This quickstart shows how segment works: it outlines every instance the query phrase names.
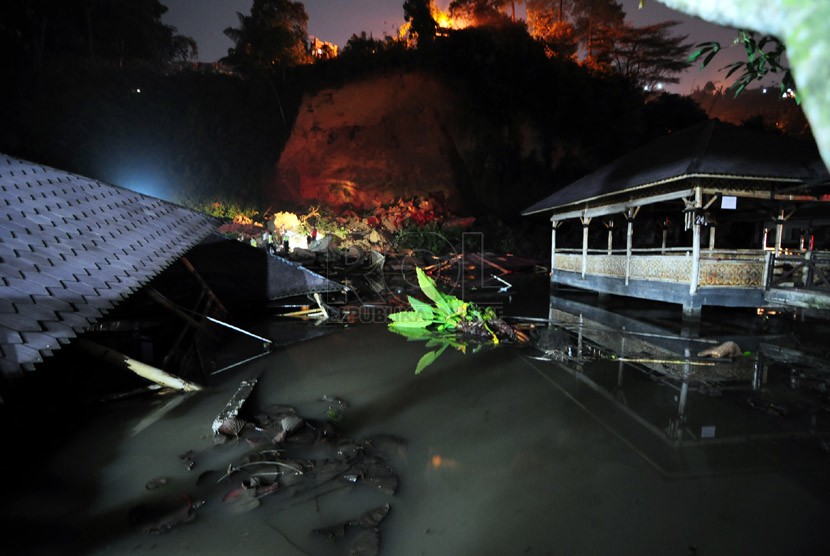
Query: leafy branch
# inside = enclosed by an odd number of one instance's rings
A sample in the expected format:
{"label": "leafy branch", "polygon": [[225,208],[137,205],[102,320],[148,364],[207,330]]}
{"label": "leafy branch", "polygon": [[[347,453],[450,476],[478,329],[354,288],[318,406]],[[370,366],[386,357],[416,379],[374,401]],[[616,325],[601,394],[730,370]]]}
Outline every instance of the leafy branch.
{"label": "leafy branch", "polygon": [[420,268],[415,267],[420,289],[433,305],[412,296],[407,297],[412,310],[389,314],[389,330],[413,340],[427,340],[427,348],[437,348],[421,357],[414,373],[418,374],[437,359],[449,346],[466,353],[467,340],[474,340],[479,343],[476,349],[480,348],[483,343],[497,345],[502,341],[528,341],[526,336],[499,318],[491,307],[481,308],[475,304],[441,292],[432,279]]}
{"label": "leafy branch", "polygon": [[[779,73],[783,74],[780,84],[781,92],[786,94],[790,91],[794,92],[796,101],[800,102],[795,83],[789,68],[781,62],[785,52],[785,46],[780,40],[773,36],[767,35],[757,39],[754,32],[746,30],[739,30],[739,34],[734,42],[743,44],[748,59],[725,65],[721,70],[728,69],[727,78],[740,71],[738,78],[729,88],[735,90],[735,97],[754,81],[762,79],[771,73]],[[697,44],[696,49],[688,58],[687,62],[695,62],[702,58],[701,69],[705,68],[722,49],[720,42],[713,41]]]}

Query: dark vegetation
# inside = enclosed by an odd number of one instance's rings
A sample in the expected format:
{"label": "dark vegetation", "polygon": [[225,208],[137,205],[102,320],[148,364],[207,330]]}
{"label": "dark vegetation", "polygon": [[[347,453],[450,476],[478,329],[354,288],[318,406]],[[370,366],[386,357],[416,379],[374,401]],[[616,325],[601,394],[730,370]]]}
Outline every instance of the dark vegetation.
{"label": "dark vegetation", "polygon": [[[525,24],[501,20],[494,26],[470,28],[412,42],[355,35],[339,57],[310,64],[295,52],[266,67],[238,58],[242,48],[233,49],[227,60],[239,62],[232,73],[192,62],[196,45],[159,20],[165,9],[157,0],[136,0],[130,20],[103,8],[112,4],[67,0],[1,7],[0,39],[9,78],[0,95],[3,129],[0,133],[0,151],[125,186],[141,187],[141,180],[153,181],[158,187],[145,192],[198,207],[216,201],[257,208],[272,179],[275,164],[288,137],[303,94],[366,76],[413,70],[430,72],[461,92],[477,116],[464,123],[483,137],[470,160],[456,161],[453,170],[468,211],[493,228],[501,239],[524,236],[528,223],[517,212],[552,191],[651,138],[706,118],[694,102],[676,95],[648,96],[634,79],[551,54],[544,41],[530,36]],[[287,4],[297,17],[288,27],[302,38],[305,24],[293,1],[256,1],[254,6]],[[523,141],[522,132],[527,121],[542,132],[529,151]],[[229,29],[229,36],[246,37],[245,18],[240,18],[240,29]],[[130,29],[144,30],[131,40],[119,40]]]}

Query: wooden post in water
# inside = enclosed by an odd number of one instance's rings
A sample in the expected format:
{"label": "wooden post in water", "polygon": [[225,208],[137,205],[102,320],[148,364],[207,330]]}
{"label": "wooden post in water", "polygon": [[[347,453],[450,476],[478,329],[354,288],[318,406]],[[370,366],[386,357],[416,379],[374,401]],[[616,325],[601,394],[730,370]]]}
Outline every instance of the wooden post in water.
{"label": "wooden post in water", "polygon": [[639,211],[640,207],[630,208],[624,213],[627,224],[626,245],[625,281],[625,285],[628,286],[630,277],[630,269],[633,244],[633,222]]}
{"label": "wooden post in water", "polygon": [[579,217],[582,223],[583,229],[583,237],[582,260],[582,266],[581,275],[583,279],[585,278],[587,269],[588,241],[588,230],[592,217]]}
{"label": "wooden post in water", "polygon": [[614,223],[613,219],[610,219],[605,222],[606,227],[608,231],[607,244],[607,254],[612,256],[613,248],[613,235]]}
{"label": "wooden post in water", "polygon": [[692,267],[690,279],[690,294],[694,295],[698,288],[699,280],[700,258],[701,221],[702,217],[700,210],[702,206],[702,190],[699,185],[694,189],[695,193],[693,219],[693,224]]}
{"label": "wooden post in water", "polygon": [[551,278],[555,270],[556,248],[556,234],[560,221],[551,219],[552,226],[551,235],[551,258],[550,256],[551,264],[550,262]]}

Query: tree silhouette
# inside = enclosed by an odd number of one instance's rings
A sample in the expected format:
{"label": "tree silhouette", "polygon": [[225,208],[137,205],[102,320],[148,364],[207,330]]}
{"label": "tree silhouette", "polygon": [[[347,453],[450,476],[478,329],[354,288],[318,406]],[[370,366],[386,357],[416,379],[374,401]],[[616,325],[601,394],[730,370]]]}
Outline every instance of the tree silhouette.
{"label": "tree silhouette", "polygon": [[686,36],[671,35],[671,30],[679,22],[669,21],[641,27],[626,25],[613,31],[612,37],[613,43],[609,62],[612,69],[617,73],[633,81],[646,90],[651,90],[659,83],[679,83],[678,74],[692,65],[686,58],[693,45],[685,42]]}
{"label": "tree silhouette", "polygon": [[578,46],[574,26],[565,15],[564,11],[566,6],[570,6],[570,0],[527,0],[527,22],[529,30],[532,36],[543,43],[549,56],[555,56],[565,58],[572,58],[576,56]]}
{"label": "tree silhouette", "polygon": [[162,23],[161,18],[168,9],[157,0],[133,0],[129,2],[116,2],[101,0],[40,0],[27,2],[0,2],[0,45],[7,59],[19,63],[24,59],[28,71],[36,71],[48,63],[83,58],[122,65],[138,62],[162,65],[175,60],[192,59],[196,57],[196,43],[192,38],[179,35],[176,28]]}
{"label": "tree silhouette", "polygon": [[504,13],[508,0],[453,0],[449,5],[449,12],[453,18],[461,18],[469,20],[474,26],[487,26],[498,25],[510,20]]}
{"label": "tree silhouette", "polygon": [[308,35],[307,30],[308,16],[302,3],[289,0],[254,0],[250,15],[237,14],[239,21],[239,28],[228,27],[223,33],[233,41],[235,46],[229,49],[228,54],[223,61],[238,68],[242,73],[251,73],[259,71],[290,67],[309,62],[310,57],[307,51]]}
{"label": "tree silhouette", "polygon": [[418,47],[423,48],[434,41],[438,25],[431,13],[432,0],[405,0],[403,4],[404,16],[405,21],[410,23],[410,34],[416,38]]}

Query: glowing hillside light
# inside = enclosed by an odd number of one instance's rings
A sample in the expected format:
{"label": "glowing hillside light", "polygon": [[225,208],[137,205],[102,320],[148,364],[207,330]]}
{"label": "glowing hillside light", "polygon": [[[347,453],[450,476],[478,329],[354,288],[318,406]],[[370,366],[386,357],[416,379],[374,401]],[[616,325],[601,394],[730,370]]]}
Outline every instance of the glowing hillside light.
{"label": "glowing hillside light", "polygon": [[658,82],[656,85],[656,89],[661,90],[662,90],[664,86],[662,82]]}
{"label": "glowing hillside light", "polygon": [[767,88],[763,88],[762,91],[763,94],[766,94],[767,92]]}

